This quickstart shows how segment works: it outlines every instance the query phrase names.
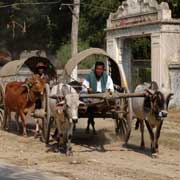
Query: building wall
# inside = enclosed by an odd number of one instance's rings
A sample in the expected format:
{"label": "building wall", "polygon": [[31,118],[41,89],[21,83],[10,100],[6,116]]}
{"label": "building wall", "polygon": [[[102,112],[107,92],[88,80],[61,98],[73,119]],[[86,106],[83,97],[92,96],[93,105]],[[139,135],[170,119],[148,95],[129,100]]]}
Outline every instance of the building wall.
{"label": "building wall", "polygon": [[175,65],[171,65],[169,68],[170,70],[169,74],[170,72],[170,79],[171,93],[172,91],[174,95],[173,98],[170,103],[170,107],[177,110],[180,110],[180,65],[178,64],[173,64]]}

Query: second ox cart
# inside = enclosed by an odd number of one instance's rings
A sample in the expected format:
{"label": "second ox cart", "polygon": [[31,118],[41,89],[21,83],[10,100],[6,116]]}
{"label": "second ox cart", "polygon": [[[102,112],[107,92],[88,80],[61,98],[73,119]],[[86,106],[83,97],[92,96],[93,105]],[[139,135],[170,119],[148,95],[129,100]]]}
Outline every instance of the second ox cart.
{"label": "second ox cart", "polygon": [[[36,67],[37,63],[41,62],[45,64],[46,64],[47,67],[46,72],[48,76],[50,81],[56,81],[57,76],[55,68],[48,58],[43,57],[35,56],[34,56],[29,58],[25,59],[11,61],[6,64],[1,68],[0,73],[0,81],[1,79],[0,88],[0,126],[1,128],[6,129],[7,124],[7,120],[5,112],[6,112],[5,107],[5,90],[6,86],[9,82],[16,81],[24,82],[26,78],[30,77],[31,76],[36,73]],[[41,98],[41,109],[44,113],[43,112],[44,116],[40,117],[43,121],[42,134],[44,140],[47,136],[48,119],[50,118],[49,101],[47,100],[49,100],[48,96],[50,88],[48,83],[46,83],[44,93]]]}

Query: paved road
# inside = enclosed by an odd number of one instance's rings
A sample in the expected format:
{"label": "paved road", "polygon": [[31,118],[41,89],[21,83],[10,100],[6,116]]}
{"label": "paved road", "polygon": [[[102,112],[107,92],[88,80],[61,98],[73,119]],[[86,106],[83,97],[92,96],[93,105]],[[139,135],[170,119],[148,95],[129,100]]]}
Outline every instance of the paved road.
{"label": "paved road", "polygon": [[16,166],[11,165],[2,163],[0,161],[0,180],[53,180],[68,180],[68,178],[61,176],[55,176],[52,174],[41,172],[36,171],[38,170],[32,169],[26,169],[20,168]]}

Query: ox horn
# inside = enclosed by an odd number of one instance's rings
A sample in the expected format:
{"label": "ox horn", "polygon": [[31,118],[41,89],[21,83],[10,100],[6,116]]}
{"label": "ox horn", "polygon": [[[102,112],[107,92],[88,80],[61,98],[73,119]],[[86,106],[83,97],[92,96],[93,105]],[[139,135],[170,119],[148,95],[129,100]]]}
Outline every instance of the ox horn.
{"label": "ox horn", "polygon": [[154,90],[150,89],[146,89],[145,91],[145,95],[148,96],[150,96],[154,94],[156,92]]}
{"label": "ox horn", "polygon": [[83,101],[79,100],[79,104],[84,105],[86,105]]}
{"label": "ox horn", "polygon": [[65,101],[64,100],[56,104],[56,106],[61,106],[65,104]]}
{"label": "ox horn", "polygon": [[172,101],[173,97],[171,96],[175,96],[173,95],[175,94],[171,93],[167,96],[167,104],[168,106],[171,99]]}
{"label": "ox horn", "polygon": [[172,99],[174,97],[171,97],[175,95],[172,93],[171,92],[168,96],[168,98]]}

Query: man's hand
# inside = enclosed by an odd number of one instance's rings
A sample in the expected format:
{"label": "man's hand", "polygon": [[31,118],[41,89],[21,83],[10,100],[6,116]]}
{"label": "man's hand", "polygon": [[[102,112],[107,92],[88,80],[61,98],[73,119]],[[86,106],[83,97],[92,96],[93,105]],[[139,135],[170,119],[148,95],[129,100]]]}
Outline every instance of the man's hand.
{"label": "man's hand", "polygon": [[88,88],[88,93],[93,93],[95,91],[91,88]]}

